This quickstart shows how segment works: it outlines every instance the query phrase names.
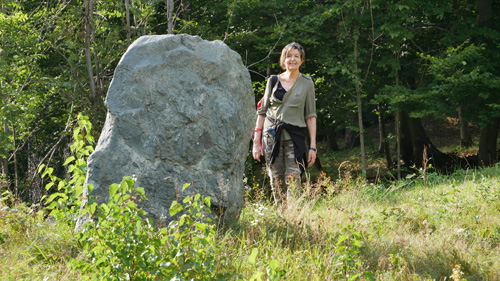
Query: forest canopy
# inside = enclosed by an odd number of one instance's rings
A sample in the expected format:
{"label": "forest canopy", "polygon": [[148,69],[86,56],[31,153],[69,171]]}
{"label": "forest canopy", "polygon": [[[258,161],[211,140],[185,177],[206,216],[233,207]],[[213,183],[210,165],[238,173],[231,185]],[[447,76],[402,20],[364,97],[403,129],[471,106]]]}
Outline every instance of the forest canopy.
{"label": "forest canopy", "polygon": [[[187,33],[208,40],[221,40],[240,54],[251,75],[257,101],[262,96],[265,78],[280,71],[278,62],[281,48],[290,42],[300,42],[306,50],[306,61],[302,71],[314,78],[318,108],[319,138],[328,139],[332,149],[336,147],[335,138],[341,133],[346,139],[346,148],[360,143],[365,171],[364,126],[371,123],[377,124],[382,133],[388,120],[394,121],[397,138],[397,165],[420,166],[426,162],[423,151],[430,151],[435,166],[462,165],[458,157],[442,153],[429,140],[420,120],[425,117],[444,119],[451,116],[458,118],[461,131],[460,140],[464,146],[471,146],[473,141],[469,127],[474,126],[480,130],[479,150],[473,161],[467,160],[468,165],[491,165],[497,162],[497,149],[500,114],[500,27],[499,23],[500,3],[489,0],[419,0],[392,1],[368,0],[134,0],[2,0],[0,15],[0,89],[1,109],[0,152],[2,175],[28,200],[36,201],[39,197],[33,187],[41,184],[37,169],[42,164],[63,163],[68,153],[69,136],[79,112],[89,116],[94,128],[93,134],[97,137],[103,125],[106,112],[104,99],[118,61],[132,42],[142,35]],[[380,139],[382,152],[387,136],[385,132]]]}

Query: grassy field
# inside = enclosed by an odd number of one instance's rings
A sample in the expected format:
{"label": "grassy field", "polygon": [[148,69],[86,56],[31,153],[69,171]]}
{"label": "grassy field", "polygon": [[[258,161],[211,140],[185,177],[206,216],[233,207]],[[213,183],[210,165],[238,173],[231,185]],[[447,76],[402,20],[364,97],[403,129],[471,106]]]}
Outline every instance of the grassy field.
{"label": "grassy field", "polygon": [[[207,280],[496,280],[500,280],[500,165],[479,170],[458,170],[452,175],[439,175],[430,171],[415,170],[398,181],[388,173],[384,161],[376,151],[374,138],[367,138],[367,153],[370,173],[369,181],[359,178],[359,148],[334,152],[328,151],[325,143],[320,143],[322,169],[310,169],[309,184],[304,184],[304,191],[300,198],[292,198],[284,205],[277,206],[271,203],[261,188],[266,185],[261,168],[255,169],[245,196],[246,202],[238,221],[230,222],[218,227],[204,224],[202,209],[204,205],[193,198],[182,208],[172,208],[192,212],[193,216],[180,219],[184,224],[170,225],[167,229],[144,224],[134,201],[138,194],[126,199],[128,192],[137,192],[131,179],[127,183],[110,189],[121,194],[118,201],[107,204],[108,216],[102,209],[97,223],[78,237],[73,233],[74,222],[61,214],[75,213],[80,207],[73,208],[63,200],[58,203],[60,221],[47,217],[47,212],[35,212],[3,189],[0,201],[0,280]],[[445,134],[439,129],[441,139],[432,139],[445,153],[475,153],[477,147],[465,150],[453,142],[456,129],[452,123]],[[64,183],[60,192],[76,190],[71,184]],[[80,197],[75,193],[67,193],[71,201]],[[83,181],[85,173],[75,174]]]}
{"label": "grassy field", "polygon": [[[247,202],[239,221],[227,225],[215,234],[215,243],[205,246],[211,248],[217,261],[215,270],[223,274],[226,280],[346,280],[500,280],[500,166],[476,171],[460,171],[448,176],[432,174],[421,175],[388,184],[375,185],[352,179],[333,180],[325,175],[319,177],[301,198],[291,199],[287,206],[276,207],[264,199],[257,199]],[[50,222],[39,217],[20,204],[9,204],[4,200],[0,208],[0,274],[3,280],[80,280],[80,271],[70,269],[67,264],[70,259],[78,259],[81,251],[69,226]]]}
{"label": "grassy field", "polygon": [[[307,196],[285,208],[279,208],[260,203],[248,204],[240,222],[223,237],[229,241],[225,244],[228,260],[239,259],[242,264],[252,248],[258,248],[262,261],[256,269],[265,272],[266,260],[277,259],[289,280],[334,280],[369,271],[381,280],[450,280],[455,269],[455,280],[500,280],[500,169],[496,167],[478,171],[461,171],[449,176],[439,176],[429,173],[426,179],[420,177],[396,182],[390,185],[372,185],[359,182],[329,182],[328,178],[320,180],[318,184],[327,188],[323,193]],[[235,272],[240,272],[245,280],[255,269],[248,264],[243,271],[235,267]],[[339,246],[349,246],[353,252],[343,249]],[[340,192],[328,193],[339,189],[340,184]]]}

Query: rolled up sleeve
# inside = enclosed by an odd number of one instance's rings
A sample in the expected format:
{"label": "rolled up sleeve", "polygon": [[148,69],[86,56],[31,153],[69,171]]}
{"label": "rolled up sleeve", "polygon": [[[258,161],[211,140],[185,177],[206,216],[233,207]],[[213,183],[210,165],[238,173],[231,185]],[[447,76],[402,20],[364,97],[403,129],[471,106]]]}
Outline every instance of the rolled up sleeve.
{"label": "rolled up sleeve", "polygon": [[305,102],[304,111],[304,119],[306,120],[313,117],[317,117],[316,108],[314,83],[311,80],[311,84],[308,90]]}

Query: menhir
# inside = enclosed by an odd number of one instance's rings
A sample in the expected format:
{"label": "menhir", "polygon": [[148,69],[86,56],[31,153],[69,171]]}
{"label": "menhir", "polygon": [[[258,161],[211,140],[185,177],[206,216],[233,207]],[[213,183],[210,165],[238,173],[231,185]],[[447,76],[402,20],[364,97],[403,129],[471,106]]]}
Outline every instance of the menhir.
{"label": "menhir", "polygon": [[[195,36],[183,35],[142,36],[132,44],[120,60],[106,98],[108,111],[106,121],[94,153],[88,158],[88,171],[84,192],[88,191],[88,183],[94,186],[91,196],[97,196],[99,202],[107,202],[109,186],[122,180],[124,176],[136,177],[136,185],[144,187],[149,200],[140,204],[154,220],[165,223],[170,221],[169,208],[173,200],[181,200],[186,196],[199,193],[203,196],[209,196],[213,205],[224,211],[227,218],[237,218],[243,206],[243,190],[244,164],[255,118],[254,106],[255,102],[249,72],[242,63],[240,56],[220,41],[210,42]],[[191,185],[182,192],[182,186],[187,183]]]}

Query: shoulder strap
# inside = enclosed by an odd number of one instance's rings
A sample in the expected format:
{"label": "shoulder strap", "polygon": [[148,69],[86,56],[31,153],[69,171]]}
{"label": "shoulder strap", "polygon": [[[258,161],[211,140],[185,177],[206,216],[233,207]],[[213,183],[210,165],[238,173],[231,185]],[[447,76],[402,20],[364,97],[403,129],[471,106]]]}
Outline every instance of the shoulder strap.
{"label": "shoulder strap", "polygon": [[[270,79],[271,79],[271,88],[272,90],[278,81],[278,76],[276,75],[272,75]],[[283,100],[283,104],[285,104],[288,98],[291,94],[291,92],[293,89],[297,81],[296,81],[292,87],[292,88],[289,89],[287,97]],[[270,107],[271,111],[275,120],[277,120],[276,114],[275,113],[271,105]],[[296,79],[298,80],[300,77],[300,76]]]}
{"label": "shoulder strap", "polygon": [[271,75],[271,88],[272,90],[278,81],[278,76],[276,75]]}
{"label": "shoulder strap", "polygon": [[[278,76],[276,75],[271,75],[270,79],[271,81],[271,90],[273,89],[276,84],[278,80]],[[257,104],[257,109],[258,111],[261,106],[264,98],[264,95],[259,101]]]}
{"label": "shoulder strap", "polygon": [[[278,79],[278,75],[271,75],[271,92],[272,90],[275,86],[277,84],[279,77]],[[273,109],[272,110],[272,106],[269,107],[269,108],[271,111],[273,115],[275,122],[277,119],[276,115],[275,113]]]}

